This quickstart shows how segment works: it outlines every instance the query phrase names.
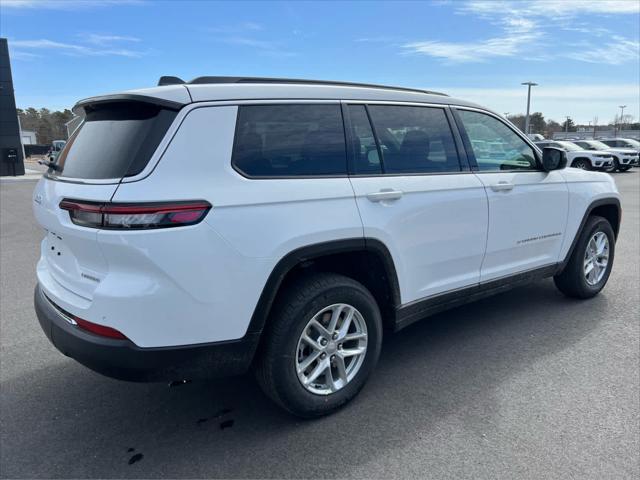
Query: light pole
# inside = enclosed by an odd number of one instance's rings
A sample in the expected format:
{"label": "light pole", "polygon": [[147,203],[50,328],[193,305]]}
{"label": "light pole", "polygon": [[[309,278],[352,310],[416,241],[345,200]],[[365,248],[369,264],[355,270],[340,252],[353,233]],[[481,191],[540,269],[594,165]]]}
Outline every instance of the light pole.
{"label": "light pole", "polygon": [[619,133],[622,129],[623,123],[623,116],[624,108],[626,108],[626,105],[620,105],[619,108],[621,109],[621,113],[620,118],[618,131]]}
{"label": "light pole", "polygon": [[508,116],[510,112],[504,112],[504,117],[507,118],[508,118]]}
{"label": "light pole", "polygon": [[529,128],[530,124],[529,123],[530,105],[531,87],[533,86],[537,86],[538,84],[534,82],[528,81],[530,82],[523,82],[522,85],[527,85],[528,87],[527,101],[527,105],[525,121],[525,134],[529,134]]}
{"label": "light pole", "polygon": [[566,116],[565,119],[566,117],[565,128],[565,133],[568,133],[569,124],[570,116]]}

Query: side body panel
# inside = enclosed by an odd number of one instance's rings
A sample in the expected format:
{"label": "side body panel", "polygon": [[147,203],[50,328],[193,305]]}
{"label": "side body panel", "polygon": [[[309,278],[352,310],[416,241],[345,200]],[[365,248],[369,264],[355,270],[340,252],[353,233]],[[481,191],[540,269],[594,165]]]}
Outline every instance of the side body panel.
{"label": "side body panel", "polygon": [[113,202],[140,202],[195,199],[207,200],[214,206],[203,222],[192,227],[159,231],[120,232],[103,230],[98,233],[98,241],[111,272],[104,284],[104,311],[109,310],[109,316],[101,322],[120,330],[140,346],[158,346],[181,345],[237,339],[245,334],[261,293],[274,266],[288,253],[302,246],[347,238],[362,238],[362,225],[348,177],[248,180],[233,169],[230,163],[237,110],[236,106],[199,106],[190,109],[181,126],[152,174],[141,182],[121,183],[113,198]]}
{"label": "side body panel", "polygon": [[[391,253],[398,276],[402,303],[407,303],[447,291],[478,283],[480,278],[480,268],[485,249],[487,234],[487,198],[481,182],[471,173],[460,174],[363,177],[352,177],[352,182],[363,223],[365,237],[377,239],[384,243]],[[387,189],[402,192],[402,197],[394,201],[372,202],[367,195]]]}
{"label": "side body panel", "polygon": [[[486,254],[482,266],[481,281],[483,282],[558,262],[561,247],[566,230],[568,206],[568,190],[563,176],[559,171],[547,172],[517,172],[476,173],[483,183],[489,199],[489,229]],[[513,186],[507,190],[499,189],[502,185]]]}
{"label": "side body panel", "polygon": [[613,176],[605,173],[584,171],[578,169],[568,168],[559,172],[566,179],[569,196],[566,233],[559,252],[559,260],[563,262],[569,253],[574,239],[579,233],[579,229],[585,214],[589,208],[594,202],[612,200],[612,204],[616,200],[621,201]]}

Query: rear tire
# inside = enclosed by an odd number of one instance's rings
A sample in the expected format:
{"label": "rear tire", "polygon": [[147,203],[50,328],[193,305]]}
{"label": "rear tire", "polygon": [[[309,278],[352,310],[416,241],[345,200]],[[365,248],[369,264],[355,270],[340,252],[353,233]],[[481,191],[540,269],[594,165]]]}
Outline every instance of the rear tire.
{"label": "rear tire", "polygon": [[[338,274],[320,273],[301,279],[282,295],[275,305],[257,363],[256,376],[264,392],[276,403],[293,414],[305,418],[312,418],[329,414],[344,405],[357,395],[377,363],[381,349],[382,333],[382,321],[378,306],[373,296],[364,286],[352,279]],[[342,334],[338,334],[339,327],[344,326],[350,314],[352,326]],[[337,323],[331,331],[331,318],[335,310]],[[310,381],[316,369],[324,371]],[[354,338],[360,335],[359,340],[347,340],[344,335]],[[358,355],[351,355],[363,348],[365,352]],[[311,362],[303,369],[306,360]],[[325,330],[318,326],[317,322],[321,323]],[[311,338],[311,342],[302,337]]]}
{"label": "rear tire", "polygon": [[561,292],[570,297],[584,299],[593,297],[600,292],[608,280],[613,264],[615,249],[615,236],[611,225],[605,218],[598,216],[590,216],[587,221],[579,237],[568,263],[562,272],[554,277],[555,285]]}

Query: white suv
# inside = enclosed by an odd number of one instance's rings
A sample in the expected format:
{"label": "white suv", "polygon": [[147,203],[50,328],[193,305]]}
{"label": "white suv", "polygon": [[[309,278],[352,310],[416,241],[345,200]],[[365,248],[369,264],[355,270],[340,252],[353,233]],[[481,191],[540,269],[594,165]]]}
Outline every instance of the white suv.
{"label": "white suv", "polygon": [[617,148],[630,149],[636,151],[636,153],[640,153],[640,143],[637,139],[621,138],[605,138],[600,140],[601,142],[610,147]]}
{"label": "white suv", "polygon": [[569,166],[586,170],[607,170],[611,168],[613,164],[613,155],[606,152],[596,152],[585,149],[577,145],[573,142],[568,141],[547,140],[534,142],[539,148],[552,147],[561,149],[566,152],[567,162]]}
{"label": "white suv", "polygon": [[117,378],[142,381],[190,379],[255,371],[264,391],[281,406],[299,416],[315,417],[335,410],[356,395],[377,363],[384,331],[395,331],[429,315],[539,278],[553,277],[560,290],[571,297],[590,298],[602,290],[610,274],[621,217],[619,195],[610,175],[567,168],[563,151],[551,148],[540,151],[519,131],[500,116],[481,107],[437,93],[392,87],[295,80],[204,77],[196,80],[83,100],[74,108],[87,117],[33,192],[34,213],[46,232],[37,269],[35,306],[43,331],[60,351],[97,371]]}
{"label": "white suv", "polygon": [[633,166],[638,165],[638,151],[633,149],[627,148],[610,147],[609,145],[597,140],[578,140],[573,142],[581,148],[611,155],[613,159],[613,163],[609,171],[614,172],[617,170],[623,172],[628,170]]}

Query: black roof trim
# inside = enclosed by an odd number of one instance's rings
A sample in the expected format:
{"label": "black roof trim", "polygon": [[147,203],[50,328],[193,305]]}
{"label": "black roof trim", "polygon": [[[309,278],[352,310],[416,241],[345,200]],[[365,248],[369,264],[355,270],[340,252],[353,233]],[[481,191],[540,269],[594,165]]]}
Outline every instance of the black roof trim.
{"label": "black roof trim", "polygon": [[75,114],[79,109],[83,109],[86,107],[105,103],[128,102],[139,102],[161,106],[161,107],[177,111],[181,109],[186,104],[150,96],[133,94],[112,94],[114,95],[109,95],[93,97],[81,100],[75,104],[72,110]]}
{"label": "black roof trim", "polygon": [[223,84],[254,83],[252,84],[267,83],[296,84],[311,85],[326,85],[335,86],[358,87],[382,89],[403,91],[436,95],[449,96],[443,93],[434,91],[412,88],[364,83],[322,80],[300,79],[282,78],[260,77],[241,77],[219,76],[202,76],[185,83],[190,85],[201,84]]}

